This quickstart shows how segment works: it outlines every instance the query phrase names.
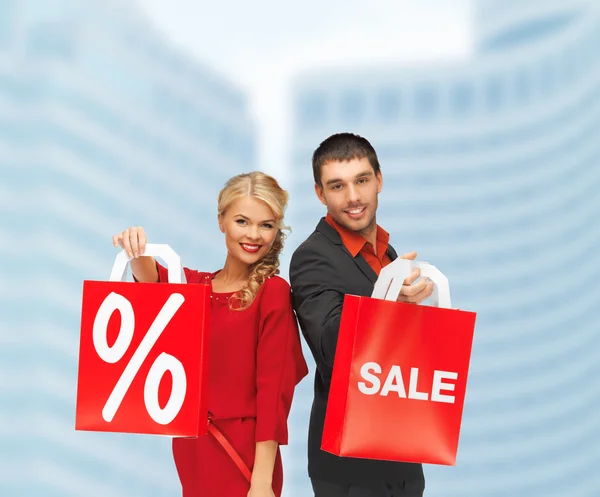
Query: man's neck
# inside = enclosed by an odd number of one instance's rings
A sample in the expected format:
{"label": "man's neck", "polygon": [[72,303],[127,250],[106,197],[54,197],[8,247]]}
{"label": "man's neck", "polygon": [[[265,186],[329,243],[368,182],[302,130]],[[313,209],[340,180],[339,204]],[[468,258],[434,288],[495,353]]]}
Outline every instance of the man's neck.
{"label": "man's neck", "polygon": [[372,246],[375,253],[376,253],[377,226],[375,219],[374,219],[370,226],[363,231],[359,232]]}

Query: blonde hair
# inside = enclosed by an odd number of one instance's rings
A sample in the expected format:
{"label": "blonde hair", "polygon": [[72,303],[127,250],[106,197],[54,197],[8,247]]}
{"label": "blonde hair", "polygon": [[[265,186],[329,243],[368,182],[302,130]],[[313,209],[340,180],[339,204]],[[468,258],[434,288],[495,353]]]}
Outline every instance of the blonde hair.
{"label": "blonde hair", "polygon": [[[289,196],[273,177],[258,171],[248,173],[240,174],[229,179],[219,194],[218,199],[218,214],[222,217],[233,201],[241,197],[250,196],[265,202],[273,211],[277,225],[277,233],[269,251],[262,259],[249,266],[249,277],[247,285],[235,294],[235,299],[230,299],[230,308],[236,310],[245,310],[252,304],[264,282],[273,275],[279,274],[279,257],[284,245],[285,235],[282,230],[290,228],[282,224]],[[239,305],[233,307],[231,300],[237,300]]]}

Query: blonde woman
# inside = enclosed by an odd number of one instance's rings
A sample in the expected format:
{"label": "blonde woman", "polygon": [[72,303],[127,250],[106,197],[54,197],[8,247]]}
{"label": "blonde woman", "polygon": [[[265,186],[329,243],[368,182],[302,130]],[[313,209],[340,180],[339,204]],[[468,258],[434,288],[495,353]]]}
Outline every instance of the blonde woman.
{"label": "blonde woman", "polygon": [[[279,256],[283,247],[282,223],[288,195],[271,176],[259,172],[235,176],[228,181],[218,197],[218,224],[224,236],[227,253],[223,269],[210,273],[184,268],[188,283],[208,283],[212,285],[211,315],[211,345],[209,407],[211,423],[214,428],[208,436],[197,438],[178,438],[173,440],[173,453],[183,492],[183,497],[279,497],[282,491],[283,471],[279,447],[288,441],[287,420],[295,387],[308,372],[302,352],[296,319],[292,307],[289,283],[278,276]],[[168,282],[167,269],[150,257],[144,256],[146,236],[142,227],[128,229],[113,237],[113,244],[124,248],[133,259],[131,265],[135,280],[142,282]]]}

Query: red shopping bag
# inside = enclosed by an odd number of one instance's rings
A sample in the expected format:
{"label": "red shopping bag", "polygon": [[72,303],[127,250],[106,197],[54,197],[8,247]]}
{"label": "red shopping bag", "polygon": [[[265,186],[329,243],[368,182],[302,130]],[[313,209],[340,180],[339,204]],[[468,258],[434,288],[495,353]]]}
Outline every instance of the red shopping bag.
{"label": "red shopping bag", "polygon": [[203,284],[186,284],[177,254],[167,245],[148,244],[145,255],[158,256],[168,265],[169,284],[124,282],[128,260],[125,250],[118,255],[109,281],[84,281],[83,290],[76,411],[76,430],[153,434],[177,437],[194,437],[207,434],[207,409],[210,307],[210,286]]}
{"label": "red shopping bag", "polygon": [[[321,448],[338,456],[407,462],[455,465],[476,315],[472,312],[450,309],[450,298],[447,280],[434,266],[398,259],[383,270],[375,288],[372,298],[347,295],[344,302]],[[431,277],[436,286],[432,300],[437,301],[438,307],[395,302],[403,281],[416,265],[420,265],[422,277]]]}

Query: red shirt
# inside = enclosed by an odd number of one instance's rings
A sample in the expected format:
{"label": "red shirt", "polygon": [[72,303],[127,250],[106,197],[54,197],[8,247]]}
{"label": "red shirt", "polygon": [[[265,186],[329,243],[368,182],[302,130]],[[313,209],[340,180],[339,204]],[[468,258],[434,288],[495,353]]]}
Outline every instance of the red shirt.
{"label": "red shirt", "polygon": [[340,235],[343,244],[354,258],[360,253],[378,276],[382,268],[391,262],[387,252],[389,241],[389,234],[377,224],[376,245],[376,253],[372,245],[363,236],[342,226],[333,219],[329,213],[328,213],[325,219]]}

